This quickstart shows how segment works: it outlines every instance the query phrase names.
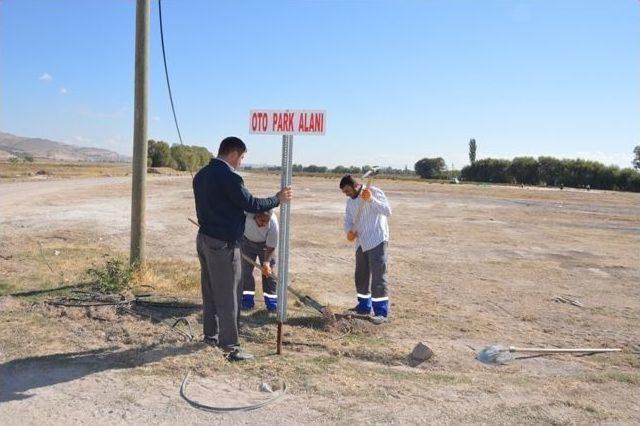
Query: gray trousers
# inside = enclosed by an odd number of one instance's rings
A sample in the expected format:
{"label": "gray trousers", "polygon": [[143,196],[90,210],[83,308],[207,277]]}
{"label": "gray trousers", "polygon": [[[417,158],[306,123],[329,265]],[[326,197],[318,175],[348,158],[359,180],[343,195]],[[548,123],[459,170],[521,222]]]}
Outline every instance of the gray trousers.
{"label": "gray trousers", "polygon": [[239,326],[239,309],[242,292],[240,283],[241,279],[241,263],[240,250],[237,244],[226,242],[198,233],[197,240],[197,251],[201,266],[201,283],[203,303],[203,321],[204,335],[217,341],[219,346],[225,350],[230,350],[239,346],[238,330]]}
{"label": "gray trousers", "polygon": [[[254,260],[258,259],[260,264],[262,264],[264,260],[266,244],[253,242],[243,237],[241,244],[241,250],[243,254]],[[248,262],[244,261],[242,263],[242,283],[243,291],[255,291],[255,280],[253,274],[254,266]],[[276,281],[271,277],[268,278],[262,275],[262,286],[263,294],[276,295]],[[275,254],[271,257],[270,264],[272,270],[275,270],[276,260]]]}
{"label": "gray trousers", "polygon": [[357,247],[356,256],[355,281],[356,289],[358,294],[366,295],[371,294],[372,298],[388,297],[387,282],[387,249],[388,243],[385,241],[372,249],[364,252],[361,247]]}

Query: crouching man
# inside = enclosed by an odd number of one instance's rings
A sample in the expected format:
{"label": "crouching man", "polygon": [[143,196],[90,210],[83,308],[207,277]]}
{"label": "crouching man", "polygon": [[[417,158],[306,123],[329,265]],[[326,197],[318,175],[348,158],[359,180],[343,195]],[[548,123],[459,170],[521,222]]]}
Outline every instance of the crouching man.
{"label": "crouching man", "polygon": [[[267,312],[276,312],[277,306],[276,283],[272,276],[272,271],[276,263],[275,252],[278,242],[279,226],[275,215],[270,210],[265,212],[253,214],[247,213],[244,234],[241,244],[241,250],[244,255],[255,261],[257,259],[262,266],[261,270],[262,276],[262,290]],[[247,261],[243,261],[242,272],[243,291],[242,308],[246,310],[253,309],[255,305],[255,280],[253,274],[254,266]]]}
{"label": "crouching man", "polygon": [[344,224],[344,228],[349,241],[355,241],[356,253],[355,282],[358,304],[353,310],[360,314],[369,315],[373,309],[372,321],[376,324],[381,324],[387,322],[389,307],[389,301],[387,285],[387,270],[389,230],[387,218],[391,215],[391,208],[383,191],[378,188],[372,186],[366,189],[351,176],[347,175],[340,180],[340,188],[347,197]]}

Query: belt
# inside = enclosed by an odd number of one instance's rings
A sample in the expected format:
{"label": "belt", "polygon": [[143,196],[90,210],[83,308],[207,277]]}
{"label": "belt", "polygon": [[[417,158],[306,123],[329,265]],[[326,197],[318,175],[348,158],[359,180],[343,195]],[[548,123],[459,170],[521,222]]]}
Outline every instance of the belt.
{"label": "belt", "polygon": [[200,230],[199,233],[207,237],[208,238],[214,239],[225,243],[227,248],[230,249],[234,249],[239,247],[239,241],[225,241],[215,237],[211,236]]}

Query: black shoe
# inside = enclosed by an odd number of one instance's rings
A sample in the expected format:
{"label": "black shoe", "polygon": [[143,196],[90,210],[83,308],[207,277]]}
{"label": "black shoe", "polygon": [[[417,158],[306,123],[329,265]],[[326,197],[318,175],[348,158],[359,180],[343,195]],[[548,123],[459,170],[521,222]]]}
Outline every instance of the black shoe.
{"label": "black shoe", "polygon": [[204,343],[215,348],[219,347],[218,346],[218,339],[215,337],[204,336],[203,340],[203,344]]}
{"label": "black shoe", "polygon": [[253,359],[254,357],[253,355],[246,352],[244,352],[239,349],[234,349],[226,355],[226,359],[229,361],[233,362],[238,361],[245,361]]}

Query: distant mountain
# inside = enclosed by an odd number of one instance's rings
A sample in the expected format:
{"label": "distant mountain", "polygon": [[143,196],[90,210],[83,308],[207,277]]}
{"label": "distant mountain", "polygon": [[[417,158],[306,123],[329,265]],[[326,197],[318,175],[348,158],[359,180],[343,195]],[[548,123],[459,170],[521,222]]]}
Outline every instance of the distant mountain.
{"label": "distant mountain", "polygon": [[29,154],[33,156],[35,160],[75,161],[80,162],[131,162],[130,158],[109,150],[89,147],[81,147],[45,139],[37,138],[22,137],[0,132],[0,160],[4,160],[22,154]]}

